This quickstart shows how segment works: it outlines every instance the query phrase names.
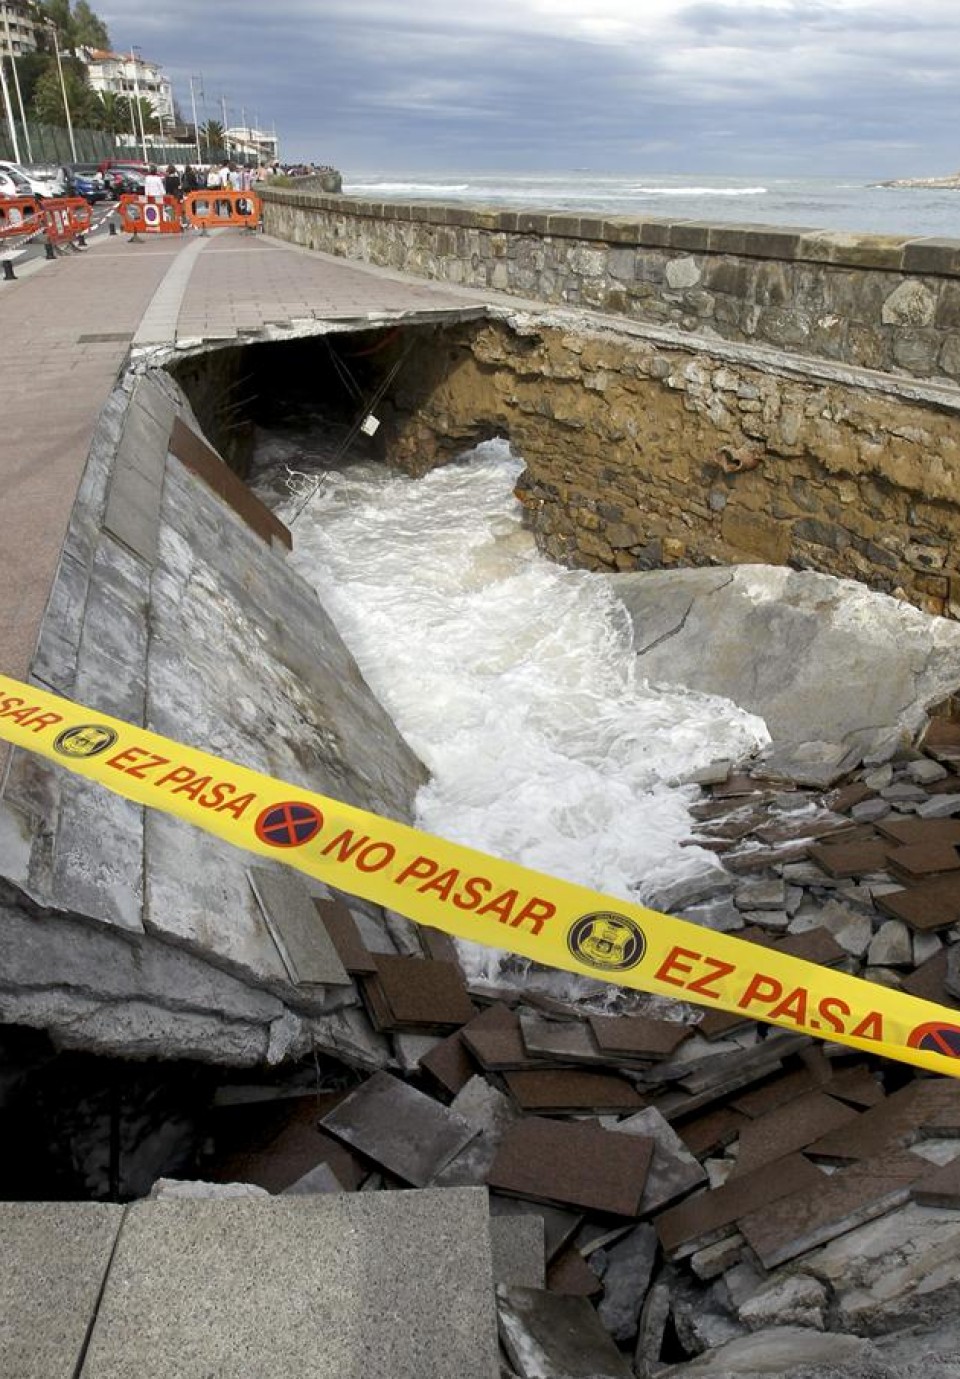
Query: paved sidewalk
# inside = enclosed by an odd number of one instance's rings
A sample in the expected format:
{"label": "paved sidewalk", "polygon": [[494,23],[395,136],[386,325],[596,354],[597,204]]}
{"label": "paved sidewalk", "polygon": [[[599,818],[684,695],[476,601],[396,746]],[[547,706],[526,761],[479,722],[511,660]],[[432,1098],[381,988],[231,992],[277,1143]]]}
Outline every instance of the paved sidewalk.
{"label": "paved sidewalk", "polygon": [[17,281],[0,284],[0,338],[5,342],[0,384],[3,444],[0,448],[0,559],[8,586],[0,607],[0,670],[19,679],[27,677],[76,495],[101,410],[124,367],[132,344],[171,344],[178,340],[228,339],[269,325],[307,319],[350,319],[396,313],[460,311],[491,299],[481,295],[358,265],[254,235],[228,231],[205,238],[147,237],[135,245],[124,236],[97,235],[82,255],[70,254]]}

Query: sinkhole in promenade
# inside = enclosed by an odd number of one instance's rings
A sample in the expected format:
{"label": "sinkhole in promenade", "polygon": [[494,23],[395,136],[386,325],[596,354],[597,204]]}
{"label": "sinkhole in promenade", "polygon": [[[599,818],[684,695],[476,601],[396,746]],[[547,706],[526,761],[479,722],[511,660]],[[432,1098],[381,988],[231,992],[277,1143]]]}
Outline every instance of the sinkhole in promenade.
{"label": "sinkhole in promenade", "polygon": [[[428,471],[415,478],[386,463],[355,422],[368,403],[356,396],[345,413],[327,404],[317,376],[311,389],[302,372],[273,387],[269,408],[256,428],[248,481],[293,530],[292,567],[316,589],[370,685],[432,777],[417,799],[417,823],[425,830],[626,899],[650,901],[663,887],[717,867],[715,856],[689,843],[691,806],[700,794],[691,776],[718,760],[744,761],[767,741],[763,722],[721,698],[647,685],[636,672],[631,620],[615,593],[615,579],[561,567],[539,554],[514,490],[525,465],[504,437],[483,441],[432,469],[428,456],[406,455],[409,468]],[[472,977],[496,979],[501,958],[477,947],[469,956]],[[578,979],[554,973],[557,988]]]}

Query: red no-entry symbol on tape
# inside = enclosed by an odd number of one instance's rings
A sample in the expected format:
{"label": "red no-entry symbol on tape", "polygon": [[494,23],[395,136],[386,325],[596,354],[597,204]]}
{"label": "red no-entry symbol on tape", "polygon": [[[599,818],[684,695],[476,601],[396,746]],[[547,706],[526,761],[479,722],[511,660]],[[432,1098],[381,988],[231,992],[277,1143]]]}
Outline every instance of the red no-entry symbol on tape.
{"label": "red no-entry symbol on tape", "polygon": [[953,1057],[960,1057],[960,1026],[935,1021],[921,1025],[912,1031],[907,1042],[909,1047]]}
{"label": "red no-entry symbol on tape", "polygon": [[261,812],[255,823],[255,833],[259,840],[271,846],[282,848],[301,846],[311,841],[322,829],[324,821],[322,813],[311,805],[300,802],[285,802],[269,807]]}

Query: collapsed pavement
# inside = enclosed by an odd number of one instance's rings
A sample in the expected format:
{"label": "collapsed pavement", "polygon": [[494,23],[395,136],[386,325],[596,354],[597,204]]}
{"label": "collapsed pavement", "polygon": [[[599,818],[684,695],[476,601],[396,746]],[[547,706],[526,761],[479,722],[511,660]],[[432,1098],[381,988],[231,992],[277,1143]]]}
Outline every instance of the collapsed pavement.
{"label": "collapsed pavement", "polygon": [[[908,1373],[923,1348],[925,1376],[945,1375],[958,1343],[948,1316],[958,1286],[960,1099],[958,1084],[738,1018],[605,989],[568,1004],[540,991],[535,975],[508,961],[502,989],[467,987],[450,939],[204,841],[202,858],[185,827],[100,798],[20,755],[6,781],[0,1007],[8,1023],[51,1031],[58,1045],[145,1058],[202,1057],[226,1067],[256,1069],[246,1087],[227,1077],[213,1095],[190,1169],[199,1179],[250,1185],[241,1203],[84,1203],[97,1241],[67,1372],[73,1374],[94,1311],[85,1376],[123,1372],[134,1342],[129,1319],[148,1312],[162,1273],[167,1347],[208,1343],[204,1363],[234,1364],[232,1341],[294,1365],[290,1336],[262,1323],[279,1294],[255,1295],[250,1240],[269,1241],[271,1266],[298,1230],[328,1224],[303,1286],[316,1289],[347,1261],[341,1242],[361,1240],[341,1292],[318,1317],[376,1302],[344,1345],[310,1361],[316,1374],[350,1373],[345,1356],[375,1355],[359,1373],[486,1374],[496,1365],[498,1333],[506,1375],[655,1376],[678,1364],[693,1373]],[[276,774],[403,818],[424,775],[343,655],[322,677],[301,649],[310,636],[339,646],[319,607],[288,574],[261,513],[229,508],[196,474],[211,463],[183,399],[167,381],[131,379],[106,415],[117,451],[95,452],[40,646],[40,678],[123,716],[142,714],[149,696],[153,725],[177,737],[188,725],[225,754],[240,750]],[[905,695],[898,689],[879,723],[872,700],[824,751],[774,755],[752,774],[719,769],[707,780],[692,843],[716,860],[698,876],[646,901],[717,929],[960,1008],[960,733],[949,718],[935,718],[920,749],[911,744],[927,710],[960,683],[955,646]],[[80,1233],[75,1213],[53,1211],[47,1236],[10,1204],[0,1208],[0,1236],[18,1261],[39,1245],[33,1292],[42,1294],[64,1240]],[[37,1323],[23,1299],[5,1294],[11,1373],[22,1379]],[[459,1316],[396,1359],[396,1345],[424,1289],[443,1321]],[[196,1321],[232,1288],[249,1313],[215,1333]],[[368,754],[354,758],[338,732],[344,685]],[[376,1273],[374,1240],[393,1231],[403,1248]],[[81,595],[94,616],[80,642],[69,610]],[[163,1375],[166,1352],[151,1342],[137,1368]],[[264,728],[256,703],[286,703],[289,714]],[[130,1172],[119,1197],[143,1195],[152,1178]],[[288,610],[295,591],[294,635],[271,642]],[[320,1070],[273,1073],[309,1052]],[[205,1236],[224,1251],[222,1273],[199,1248]],[[185,1239],[208,1264],[182,1273]],[[232,669],[245,662],[251,681],[231,697]],[[465,1263],[441,1284],[436,1259]],[[153,642],[146,651],[137,631],[147,609]]]}
{"label": "collapsed pavement", "polygon": [[[167,1200],[242,1193],[257,1201],[177,1202],[187,1240],[211,1231],[228,1261],[237,1262],[252,1231],[265,1238],[264,1260],[274,1259],[272,1202],[285,1201],[283,1221],[319,1227],[317,1198],[365,1198],[369,1229],[388,1233],[392,1199],[405,1222],[403,1257],[428,1289],[439,1249],[469,1303],[470,1363],[459,1350],[464,1325],[426,1326],[431,1348],[416,1373],[493,1374],[495,1290],[502,1373],[528,1379],[726,1374],[889,1376],[920,1372],[932,1379],[952,1377],[960,1335],[954,1314],[960,1280],[960,1083],[731,1015],[661,1002],[604,1014],[592,991],[575,1005],[538,993],[535,986],[467,987],[451,939],[332,894],[310,903],[362,1002],[363,1018],[385,1055],[377,1072],[359,1069],[336,1091],[305,1087],[303,1077],[226,1085],[213,1097],[195,1172],[208,1183],[159,1183],[155,1203],[139,1203],[104,1293],[102,1335],[94,1328],[90,1376],[115,1373],[129,1335],[122,1306],[143,1307],[149,1290],[135,1246],[167,1258],[153,1237],[182,1229],[180,1219],[156,1217]],[[921,750],[906,749],[824,794],[741,773],[708,786],[696,837],[715,846],[721,859],[710,897],[691,898],[683,912],[692,920],[960,1008],[960,915],[944,898],[960,892],[960,727],[934,719]],[[354,1373],[405,1373],[384,1367],[383,1317],[412,1306],[408,1284],[383,1265],[367,1342],[379,1358]],[[359,1228],[347,1205],[322,1219],[328,1272]],[[194,1339],[195,1317],[174,1311],[163,1318],[166,1354]],[[168,1260],[171,1307],[186,1284]],[[446,1216],[440,1189],[469,1194]],[[268,1325],[260,1341],[289,1354]],[[204,1355],[226,1356],[219,1330]],[[207,1287],[201,1272],[184,1276],[195,1291]],[[3,1208],[0,1227],[10,1239],[10,1208]],[[438,1245],[437,1220],[449,1228]]]}

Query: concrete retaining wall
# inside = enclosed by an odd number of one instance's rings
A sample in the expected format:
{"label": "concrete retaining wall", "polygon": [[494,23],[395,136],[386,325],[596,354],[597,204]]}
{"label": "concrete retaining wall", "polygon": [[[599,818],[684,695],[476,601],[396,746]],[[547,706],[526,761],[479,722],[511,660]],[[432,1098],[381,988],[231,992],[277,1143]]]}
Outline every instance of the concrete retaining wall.
{"label": "concrete retaining wall", "polygon": [[265,231],[300,245],[442,281],[509,293],[560,306],[584,307],[686,332],[711,333],[724,340],[771,345],[805,356],[929,379],[960,380],[960,240],[860,235],[783,227],[601,217],[424,203],[373,202],[298,190],[264,189]]}

